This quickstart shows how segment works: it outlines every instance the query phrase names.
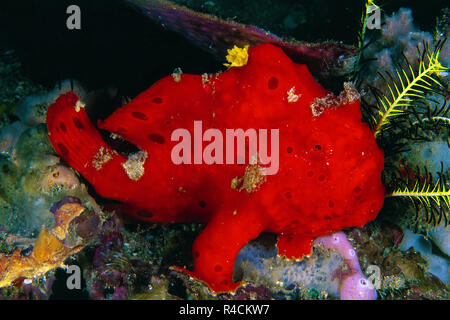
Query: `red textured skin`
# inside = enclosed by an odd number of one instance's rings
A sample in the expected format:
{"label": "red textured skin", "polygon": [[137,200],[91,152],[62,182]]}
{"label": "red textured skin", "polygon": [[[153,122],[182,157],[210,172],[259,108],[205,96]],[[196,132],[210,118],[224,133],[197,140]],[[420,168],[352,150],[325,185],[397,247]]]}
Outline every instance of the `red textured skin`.
{"label": "red textured skin", "polygon": [[[382,206],[385,192],[381,179],[385,157],[377,145],[372,131],[361,121],[360,100],[327,109],[319,116],[313,116],[310,104],[318,97],[323,97],[329,93],[313,79],[306,66],[295,64],[276,46],[265,44],[250,49],[248,65],[241,67],[235,67],[214,77],[214,81],[203,84],[201,76],[184,74],[177,83],[171,75],[162,79],[100,124],[101,128],[118,134],[148,153],[144,175],[137,181],[130,180],[121,164],[128,159],[116,153],[99,171],[93,167],[92,160],[101,147],[112,152],[89,120],[84,110],[76,111],[74,106],[78,98],[72,93],[61,95],[49,109],[47,116],[50,140],[58,153],[90,182],[101,196],[122,201],[129,213],[142,220],[157,222],[206,222],[207,226],[194,242],[193,251],[195,268],[191,275],[206,282],[214,292],[233,291],[239,284],[232,281],[235,257],[244,245],[264,231],[279,234],[278,251],[289,258],[299,258],[310,253],[313,239],[347,227],[360,226],[375,218]],[[203,120],[203,131],[214,126],[223,132],[227,129],[280,129],[280,166],[277,174],[269,176],[256,192],[237,191],[230,187],[232,178],[244,175],[245,165],[175,165],[171,160],[171,150],[178,142],[171,142],[171,133],[178,128],[187,128],[193,133],[193,120]],[[287,93],[294,85],[296,94],[302,94],[297,102],[287,102]],[[269,81],[273,76],[279,80],[276,88],[269,88]]]}

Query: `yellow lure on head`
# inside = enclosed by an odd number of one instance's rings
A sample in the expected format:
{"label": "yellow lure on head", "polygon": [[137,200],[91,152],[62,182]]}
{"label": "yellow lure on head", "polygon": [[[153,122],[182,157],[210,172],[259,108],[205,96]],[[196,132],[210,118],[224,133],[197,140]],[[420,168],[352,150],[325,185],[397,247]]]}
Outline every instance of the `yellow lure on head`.
{"label": "yellow lure on head", "polygon": [[228,55],[226,56],[226,60],[230,63],[225,63],[224,65],[228,67],[239,67],[244,66],[247,64],[248,60],[248,53],[249,45],[247,45],[243,48],[240,48],[235,45],[232,49],[227,49]]}

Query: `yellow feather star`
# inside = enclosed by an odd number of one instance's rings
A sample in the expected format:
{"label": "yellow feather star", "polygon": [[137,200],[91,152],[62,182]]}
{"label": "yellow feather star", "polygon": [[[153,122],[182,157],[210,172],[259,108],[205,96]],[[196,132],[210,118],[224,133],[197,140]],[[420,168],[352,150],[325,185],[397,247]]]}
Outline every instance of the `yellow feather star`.
{"label": "yellow feather star", "polygon": [[444,203],[450,209],[450,189],[446,189],[446,188],[439,180],[431,190],[430,184],[425,184],[421,187],[419,186],[419,182],[417,180],[412,190],[409,190],[407,187],[403,189],[399,189],[387,196],[398,197],[409,197],[412,201],[415,199],[419,200],[420,203],[430,207],[432,200],[440,209]]}
{"label": "yellow feather star", "polygon": [[355,78],[358,72],[358,69],[359,65],[362,55],[362,51],[364,46],[366,29],[369,16],[374,10],[379,9],[379,7],[371,0],[366,0],[365,4],[365,8],[362,14],[361,19],[361,28],[360,32],[358,36],[358,53],[354,66],[354,70],[353,77]]}
{"label": "yellow feather star", "polygon": [[379,135],[385,125],[389,123],[390,119],[404,113],[404,109],[413,105],[413,98],[425,98],[426,92],[432,90],[433,83],[442,86],[433,76],[437,76],[448,69],[439,62],[439,56],[440,50],[438,49],[431,53],[426,47],[426,58],[419,61],[419,69],[416,74],[408,62],[409,70],[412,76],[408,76],[405,70],[396,70],[396,74],[400,85],[397,85],[395,82],[391,85],[387,83],[391,98],[384,94],[379,100],[379,114],[381,118],[378,122],[374,132],[375,136]]}

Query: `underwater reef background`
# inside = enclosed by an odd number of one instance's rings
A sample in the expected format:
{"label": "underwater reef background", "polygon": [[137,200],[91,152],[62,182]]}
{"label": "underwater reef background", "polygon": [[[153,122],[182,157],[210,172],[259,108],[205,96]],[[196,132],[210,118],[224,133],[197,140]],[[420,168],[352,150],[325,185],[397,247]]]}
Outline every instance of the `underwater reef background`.
{"label": "underwater reef background", "polygon": [[[201,74],[224,70],[225,57],[199,45],[185,34],[143,14],[131,1],[107,0],[85,1],[5,0],[0,2],[0,299],[343,299],[342,282],[348,272],[350,263],[340,248],[315,245],[312,256],[300,261],[292,261],[276,256],[274,235],[264,234],[244,247],[236,261],[234,278],[250,283],[233,294],[213,295],[207,286],[171,269],[172,265],[192,266],[191,243],[203,228],[203,224],[155,224],[139,222],[121,213],[116,203],[99,197],[88,183],[58,157],[48,139],[45,118],[46,110],[59,94],[72,90],[89,100],[88,114],[93,121],[103,119],[161,78],[180,68],[184,73]],[[378,299],[448,299],[450,239],[446,220],[430,223],[422,211],[417,220],[415,207],[407,200],[387,199],[377,219],[363,227],[343,230],[356,253],[360,271],[369,277],[370,266],[380,266],[382,282],[377,290]],[[332,50],[357,51],[364,1],[224,0],[209,1],[177,0],[171,2],[232,22],[258,27],[284,39],[313,43],[333,42]],[[425,41],[434,43],[437,31],[448,36],[449,11],[447,1],[396,1],[376,1],[383,11],[382,31],[368,31],[367,38],[373,43],[364,50],[366,64],[359,76],[362,81],[360,91],[369,92],[368,83],[383,88],[376,71],[391,70],[403,51],[412,63],[417,57],[416,46]],[[448,126],[444,125],[428,136],[430,141],[407,139],[408,150],[396,153],[389,164],[398,168],[413,168],[427,166],[432,173],[439,171],[442,163],[449,169]],[[66,8],[75,3],[82,9],[82,30],[68,30]],[[314,74],[327,89],[340,91],[345,74]],[[70,265],[78,265],[82,271],[81,288],[69,290],[65,284],[69,276],[65,269]],[[448,74],[442,79],[446,86],[444,93],[431,99],[437,106],[448,102]],[[441,49],[441,63],[449,66],[448,40]],[[133,146],[121,146],[126,151],[135,151]],[[370,103],[374,96],[362,96]],[[223,33],[233,33],[230,26]],[[350,46],[344,50],[340,44]]]}

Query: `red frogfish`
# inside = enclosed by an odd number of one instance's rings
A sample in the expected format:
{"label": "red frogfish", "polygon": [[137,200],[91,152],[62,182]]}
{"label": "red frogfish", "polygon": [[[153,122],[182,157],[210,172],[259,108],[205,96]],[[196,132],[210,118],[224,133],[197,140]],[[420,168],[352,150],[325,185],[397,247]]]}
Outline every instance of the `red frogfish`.
{"label": "red frogfish", "polygon": [[278,234],[278,254],[294,260],[311,253],[313,239],[348,227],[361,226],[374,219],[382,206],[385,192],[381,179],[384,162],[384,156],[367,124],[362,122],[359,95],[348,83],[340,96],[335,96],[316,82],[306,66],[292,62],[279,47],[269,44],[263,44],[249,49],[247,59],[237,66],[231,65],[228,71],[211,75],[174,74],[163,78],[103,121],[99,121],[98,126],[135,145],[141,150],[137,153],[125,156],[112,149],[104,140],[85,112],[84,105],[74,93],[70,92],[60,96],[48,110],[47,119],[50,141],[59,155],[89,181],[100,196],[121,201],[123,211],[141,220],[158,223],[193,222],[207,223],[193,245],[193,271],[183,270],[191,276],[208,284],[213,292],[233,292],[240,284],[233,282],[233,269],[236,257],[242,247],[263,232]]}

